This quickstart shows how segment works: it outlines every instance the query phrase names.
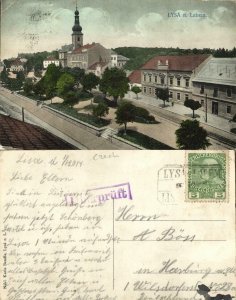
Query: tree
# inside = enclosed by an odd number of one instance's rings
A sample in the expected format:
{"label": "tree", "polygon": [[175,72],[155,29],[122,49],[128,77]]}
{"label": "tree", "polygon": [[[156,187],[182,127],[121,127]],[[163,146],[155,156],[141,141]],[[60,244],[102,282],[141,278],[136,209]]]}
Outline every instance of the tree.
{"label": "tree", "polygon": [[90,74],[86,74],[81,81],[82,86],[83,84],[83,89],[85,90],[89,90],[91,93],[92,88],[94,88],[98,85],[100,80],[99,77],[98,77],[93,73],[88,73]]}
{"label": "tree", "polygon": [[50,64],[48,67],[42,82],[44,86],[47,98],[50,98],[55,94],[57,82],[61,75],[60,70],[61,69],[54,64]]}
{"label": "tree", "polygon": [[73,106],[73,105],[78,103],[79,99],[77,93],[73,91],[70,91],[63,96],[64,102],[71,106]]}
{"label": "tree", "polygon": [[169,89],[167,88],[157,88],[156,90],[156,94],[157,98],[161,99],[163,101],[164,105],[165,108],[165,102],[167,101],[168,103],[169,99]]}
{"label": "tree", "polygon": [[114,67],[115,68],[106,69],[103,74],[100,83],[100,89],[103,93],[107,93],[114,98],[114,101],[117,106],[118,97],[124,97],[125,93],[129,90],[129,80],[126,76],[126,75],[125,71]]}
{"label": "tree", "polygon": [[67,73],[63,73],[57,82],[56,88],[57,90],[58,95],[62,96],[62,97],[66,95],[69,91],[72,91],[75,83],[75,80],[73,76]]}
{"label": "tree", "polygon": [[63,72],[71,74],[75,79],[75,81],[77,85],[82,82],[82,78],[83,79],[85,75],[85,70],[83,69],[81,69],[78,67],[71,68],[67,67],[63,69]]}
{"label": "tree", "polygon": [[93,115],[100,118],[100,120],[102,116],[103,117],[109,113],[109,109],[108,105],[104,102],[100,102],[99,104],[94,106],[93,109]]}
{"label": "tree", "polygon": [[186,150],[193,150],[204,149],[204,150],[211,145],[208,138],[207,137],[207,131],[203,128],[199,126],[199,122],[196,120],[184,120],[186,121],[182,121],[179,129],[177,129],[175,133],[177,138],[176,142],[179,149]]}
{"label": "tree", "polygon": [[5,83],[7,83],[9,79],[8,77],[8,73],[6,69],[6,66],[4,66],[3,71],[1,73],[1,81]]}
{"label": "tree", "polygon": [[21,86],[25,80],[25,76],[23,71],[19,71],[20,72],[17,72],[16,78],[20,83],[21,81]]}
{"label": "tree", "polygon": [[131,89],[131,91],[135,93],[136,95],[136,99],[138,99],[138,93],[139,93],[143,90],[139,89],[141,88],[137,86],[133,86]]}
{"label": "tree", "polygon": [[37,94],[41,100],[42,95],[45,93],[44,78],[43,78],[33,86],[33,90],[36,96]]}
{"label": "tree", "polygon": [[33,90],[33,85],[32,80],[28,79],[27,79],[24,84],[23,87],[23,89],[26,95],[30,95]]}
{"label": "tree", "polygon": [[185,99],[184,105],[189,108],[193,111],[193,115],[192,118],[195,118],[195,110],[199,109],[201,106],[200,102],[190,99],[186,100]]}
{"label": "tree", "polygon": [[124,124],[125,128],[124,132],[126,135],[127,124],[128,122],[132,122],[135,120],[136,112],[136,106],[135,106],[131,103],[127,101],[122,101],[122,102],[118,107],[115,113],[116,115],[116,123],[118,123],[120,125]]}

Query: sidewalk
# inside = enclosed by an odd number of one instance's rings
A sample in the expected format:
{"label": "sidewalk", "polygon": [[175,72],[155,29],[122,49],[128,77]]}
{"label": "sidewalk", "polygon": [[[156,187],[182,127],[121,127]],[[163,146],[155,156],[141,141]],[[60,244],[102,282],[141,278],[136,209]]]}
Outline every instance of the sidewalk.
{"label": "sidewalk", "polygon": [[[137,100],[135,95],[131,92],[129,92],[126,96],[127,100],[137,101],[136,104],[138,105],[139,102],[150,105],[155,106],[159,108],[163,108],[163,110],[165,110],[187,117],[192,117],[192,111],[191,109],[186,107],[182,104],[177,103],[175,102],[173,107],[170,102],[166,102],[166,106],[164,109],[163,105],[163,101],[152,97],[145,96],[140,94],[138,100]],[[195,111],[196,120],[204,124],[206,124],[224,131],[230,132],[231,126],[229,120],[223,118],[216,115],[214,115],[210,113],[207,114],[208,122],[205,121],[205,112],[200,109],[199,109]]]}

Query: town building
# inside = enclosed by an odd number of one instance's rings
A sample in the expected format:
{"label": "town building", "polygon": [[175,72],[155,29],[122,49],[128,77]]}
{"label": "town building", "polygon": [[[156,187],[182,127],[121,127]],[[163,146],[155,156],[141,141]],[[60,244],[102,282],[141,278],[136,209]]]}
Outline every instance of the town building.
{"label": "town building", "polygon": [[129,78],[129,82],[130,90],[133,86],[137,86],[141,88],[142,88],[141,79],[141,70],[134,70],[134,71],[130,73],[128,77]]}
{"label": "town building", "polygon": [[15,59],[10,62],[10,66],[9,71],[12,72],[18,72],[23,71],[26,69],[24,68],[25,62],[23,62],[18,58],[16,59]]}
{"label": "town building", "polygon": [[67,47],[63,47],[59,52],[59,60],[63,68],[64,67],[69,67],[71,68],[78,67],[85,70],[87,73],[90,72],[97,73],[99,77],[104,71],[106,67],[111,67],[116,66],[122,68],[128,60],[128,58],[117,54],[113,51],[104,47],[99,43],[84,44],[84,37],[80,23],[79,14],[78,8],[76,7],[74,19],[74,24],[72,28],[72,44],[71,48]]}
{"label": "town building", "polygon": [[43,68],[46,69],[47,69],[47,67],[51,64],[55,64],[56,66],[60,66],[60,60],[53,57],[49,57],[43,61]]}
{"label": "town building", "polygon": [[236,114],[236,58],[211,58],[193,79],[193,99],[199,101],[202,105],[203,110],[216,115],[230,119]]}
{"label": "town building", "polygon": [[110,62],[111,67],[123,68],[125,65],[129,60],[130,59],[122,55],[120,55],[116,53],[112,50],[111,51],[111,64]]}
{"label": "town building", "polygon": [[180,56],[157,56],[153,58],[143,65],[141,69],[141,75],[142,93],[149,96],[156,97],[156,92],[157,88],[169,88],[169,95],[171,101],[183,102],[188,99],[192,98],[192,81],[194,77],[208,60],[209,60],[210,56],[208,55],[182,55]]}

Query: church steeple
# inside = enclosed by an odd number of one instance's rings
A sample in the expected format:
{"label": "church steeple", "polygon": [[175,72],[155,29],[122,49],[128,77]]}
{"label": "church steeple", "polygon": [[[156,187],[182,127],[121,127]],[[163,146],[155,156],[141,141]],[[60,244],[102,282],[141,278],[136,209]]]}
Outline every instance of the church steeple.
{"label": "church steeple", "polygon": [[78,48],[82,46],[83,46],[83,38],[82,27],[80,25],[79,17],[79,13],[77,4],[77,0],[76,3],[75,17],[74,26],[72,28],[73,33],[72,34],[72,42],[74,49]]}

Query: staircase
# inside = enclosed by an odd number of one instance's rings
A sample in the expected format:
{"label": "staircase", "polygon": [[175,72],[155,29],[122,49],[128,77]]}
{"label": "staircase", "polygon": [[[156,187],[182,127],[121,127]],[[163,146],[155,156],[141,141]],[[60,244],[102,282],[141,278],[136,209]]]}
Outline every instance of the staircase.
{"label": "staircase", "polygon": [[113,138],[111,137],[115,135],[119,132],[118,131],[117,129],[110,128],[112,127],[107,127],[103,132],[101,135],[101,137],[106,138],[104,139],[108,139]]}

